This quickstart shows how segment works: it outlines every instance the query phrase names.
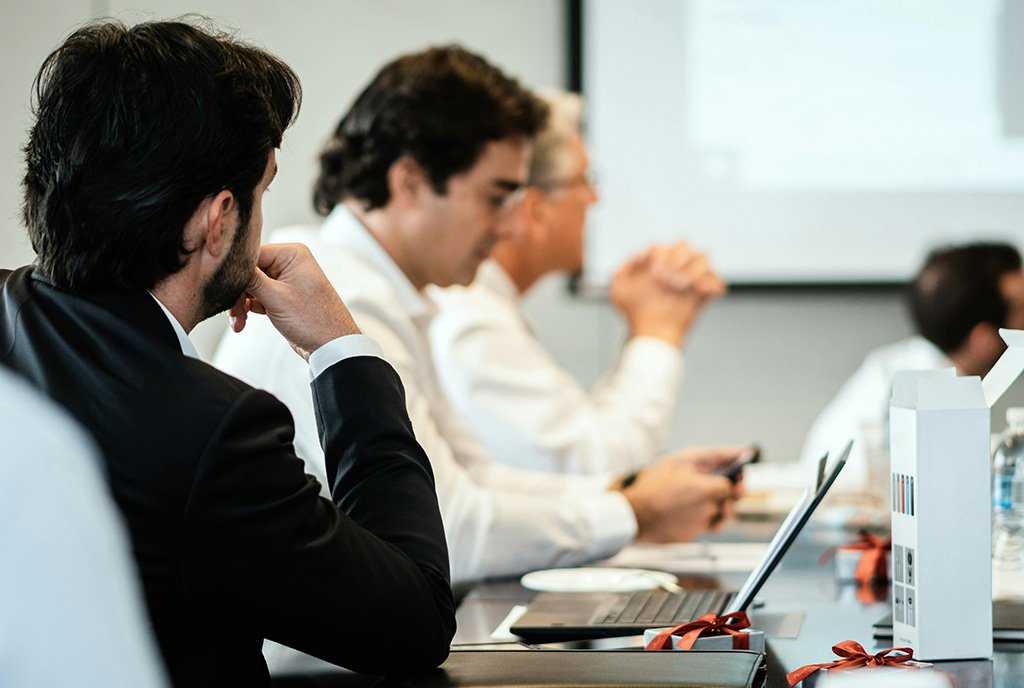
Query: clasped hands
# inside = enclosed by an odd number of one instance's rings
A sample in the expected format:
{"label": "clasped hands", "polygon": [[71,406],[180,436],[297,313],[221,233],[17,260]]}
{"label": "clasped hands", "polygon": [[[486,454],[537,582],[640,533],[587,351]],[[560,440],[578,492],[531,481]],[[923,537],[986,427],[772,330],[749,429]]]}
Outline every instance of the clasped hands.
{"label": "clasped hands", "polygon": [[630,328],[631,336],[647,336],[659,338],[678,346],[682,345],[694,321],[701,310],[709,301],[725,293],[727,286],[714,270],[705,254],[695,250],[682,240],[670,245],[655,245],[624,263],[613,277],[610,290],[610,299],[626,320]]}

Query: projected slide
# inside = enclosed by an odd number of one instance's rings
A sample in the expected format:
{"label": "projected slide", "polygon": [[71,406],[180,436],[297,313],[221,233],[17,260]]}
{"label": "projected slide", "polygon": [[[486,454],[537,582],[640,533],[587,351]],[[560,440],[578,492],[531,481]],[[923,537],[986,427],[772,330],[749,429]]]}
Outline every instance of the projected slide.
{"label": "projected slide", "polygon": [[906,279],[933,245],[975,238],[1022,240],[1024,217],[1024,4],[1013,0],[828,0],[646,0],[642,3],[592,0],[584,4],[584,73],[593,164],[600,171],[602,198],[588,237],[588,278],[601,282],[623,258],[646,243],[684,236],[710,251],[729,279],[741,282],[868,282]]}

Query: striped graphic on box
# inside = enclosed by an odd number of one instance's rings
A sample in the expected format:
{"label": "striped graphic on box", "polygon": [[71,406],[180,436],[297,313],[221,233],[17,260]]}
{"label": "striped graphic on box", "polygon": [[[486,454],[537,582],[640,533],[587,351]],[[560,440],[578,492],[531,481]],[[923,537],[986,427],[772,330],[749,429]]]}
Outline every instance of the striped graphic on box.
{"label": "striped graphic on box", "polygon": [[915,515],[915,495],[914,476],[897,473],[891,473],[891,508],[893,513],[898,513],[913,516]]}

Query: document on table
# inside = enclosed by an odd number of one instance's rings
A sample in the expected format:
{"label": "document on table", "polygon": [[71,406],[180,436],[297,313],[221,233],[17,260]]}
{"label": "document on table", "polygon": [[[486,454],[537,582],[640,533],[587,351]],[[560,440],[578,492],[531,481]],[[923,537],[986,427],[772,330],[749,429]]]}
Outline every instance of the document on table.
{"label": "document on table", "polygon": [[603,564],[619,567],[652,568],[667,570],[677,573],[751,572],[761,561],[769,545],[765,542],[747,543],[717,543],[636,544],[626,547],[616,555],[604,561]]}
{"label": "document on table", "polygon": [[511,633],[510,628],[527,610],[527,605],[514,605],[509,613],[494,630],[491,634],[491,640],[502,641],[512,640],[519,641],[519,637]]}

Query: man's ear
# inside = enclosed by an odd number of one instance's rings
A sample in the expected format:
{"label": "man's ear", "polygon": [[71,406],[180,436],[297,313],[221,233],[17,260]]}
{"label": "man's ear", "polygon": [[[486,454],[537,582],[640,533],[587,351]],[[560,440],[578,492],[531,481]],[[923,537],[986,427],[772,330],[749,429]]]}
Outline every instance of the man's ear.
{"label": "man's ear", "polygon": [[971,329],[966,342],[966,348],[972,361],[974,361],[977,369],[972,374],[984,374],[1002,354],[1005,348],[1005,343],[999,334],[996,326],[988,322],[979,322]]}
{"label": "man's ear", "polygon": [[547,202],[547,196],[545,192],[535,187],[528,187],[525,191],[518,210],[523,229],[523,235],[533,244],[545,244],[551,239],[551,228],[549,218],[549,206]]}
{"label": "man's ear", "polygon": [[406,208],[414,206],[417,202],[425,186],[430,184],[425,170],[411,156],[402,156],[393,162],[387,172],[387,182],[391,199],[401,207]]}
{"label": "man's ear", "polygon": [[185,229],[184,238],[184,245],[189,252],[190,256],[199,253],[217,259],[229,249],[233,240],[238,222],[237,204],[232,193],[226,189],[204,200],[196,210]]}
{"label": "man's ear", "polygon": [[229,250],[238,228],[239,216],[236,200],[231,192],[224,189],[213,197],[207,211],[207,226],[206,249],[213,257],[218,258]]}

